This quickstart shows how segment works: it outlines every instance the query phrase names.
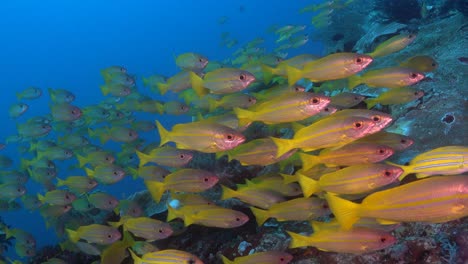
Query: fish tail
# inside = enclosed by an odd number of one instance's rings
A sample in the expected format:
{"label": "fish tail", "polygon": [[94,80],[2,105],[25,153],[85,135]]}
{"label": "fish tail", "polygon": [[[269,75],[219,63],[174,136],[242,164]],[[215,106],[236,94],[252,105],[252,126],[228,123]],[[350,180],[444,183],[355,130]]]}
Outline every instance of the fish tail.
{"label": "fish tail", "polygon": [[179,217],[175,211],[176,209],[169,205],[167,205],[168,212],[166,222],[168,222],[174,219],[179,218]]}
{"label": "fish tail", "polygon": [[164,109],[164,105],[160,103],[156,103],[156,109],[157,113],[162,114],[164,114],[165,110]]}
{"label": "fish tail", "polygon": [[353,75],[348,78],[348,89],[351,90],[362,83],[362,78],[360,76],[356,75]]}
{"label": "fish tail", "polygon": [[219,151],[221,152],[216,152],[215,154],[215,158],[218,159],[219,159],[224,156],[227,155],[228,155],[228,161],[231,161],[232,160],[231,156],[228,151]]}
{"label": "fish tail", "polygon": [[213,98],[212,97],[208,97],[209,111],[211,112],[215,110],[216,110],[217,107],[219,107],[219,102]]}
{"label": "fish tail", "polygon": [[221,185],[222,189],[222,195],[220,199],[220,200],[224,200],[236,197],[237,195],[236,196],[236,191],[233,190],[223,185]]}
{"label": "fish tail", "polygon": [[289,243],[289,248],[293,248],[304,247],[310,246],[310,242],[309,244],[308,239],[310,237],[299,235],[299,234],[288,231],[286,231],[291,238],[290,245]]}
{"label": "fish tail", "polygon": [[321,161],[319,157],[315,155],[313,155],[302,153],[300,153],[298,154],[301,160],[302,164],[302,168],[306,171],[321,163]]}
{"label": "fish tail", "polygon": [[412,173],[408,166],[401,165],[388,161],[385,162],[385,163],[393,166],[400,167],[403,171],[403,172],[399,177],[399,179],[400,181],[404,179],[408,174]]}
{"label": "fish tail", "polygon": [[276,73],[278,71],[275,68],[268,66],[264,64],[261,64],[261,67],[263,75],[264,84],[268,84]]}
{"label": "fish tail", "polygon": [[119,228],[123,223],[123,221],[121,220],[117,222],[106,222],[111,226],[117,228]]}
{"label": "fish tail", "polygon": [[193,90],[195,91],[197,95],[201,97],[202,96],[206,94],[205,88],[203,86],[203,79],[195,73],[194,72],[190,72],[190,78]]}
{"label": "fish tail", "polygon": [[164,183],[160,182],[152,181],[145,181],[145,185],[155,201],[158,202],[159,202],[165,190],[165,186]]}
{"label": "fish tail", "polygon": [[298,177],[295,175],[284,174],[280,173],[280,174],[283,178],[283,182],[285,185],[288,184],[296,182],[298,182]]}
{"label": "fish tail", "polygon": [[144,86],[146,87],[149,86],[149,79],[144,77],[142,77],[142,81]]}
{"label": "fish tail", "polygon": [[110,89],[108,85],[101,85],[100,88],[101,91],[104,96],[106,96],[110,93]]}
{"label": "fish tail", "polygon": [[235,264],[235,262],[230,260],[226,257],[222,255],[221,256],[221,257],[223,264]]}
{"label": "fish tail", "polygon": [[256,219],[256,221],[258,225],[259,226],[264,225],[262,224],[270,218],[268,211],[266,210],[259,209],[254,207],[250,207],[250,208]]}
{"label": "fish tail", "polygon": [[62,186],[66,185],[65,181],[57,177],[56,176],[57,182],[56,186],[57,184],[58,188],[60,186]]}
{"label": "fish tail", "polygon": [[291,123],[292,129],[294,132],[295,133],[306,126],[303,125],[297,122],[293,122]]}
{"label": "fish tail", "polygon": [[289,151],[295,148],[294,140],[290,139],[287,139],[270,137],[273,141],[277,147],[277,151],[276,158],[278,158],[280,157]]}
{"label": "fish tail", "polygon": [[303,192],[304,197],[308,198],[309,197],[320,190],[320,187],[317,181],[299,173],[298,174],[298,180],[300,185]]}
{"label": "fish tail", "polygon": [[[131,174],[133,179],[134,179],[134,180],[138,178],[139,174],[138,176],[138,170],[134,168],[130,167],[128,169],[129,174]],[[141,159],[140,160],[141,162]]]}
{"label": "fish tail", "polygon": [[77,231],[74,231],[70,229],[66,229],[66,231],[68,235],[70,240],[74,243],[78,242],[80,238]]}
{"label": "fish tail", "polygon": [[76,156],[79,163],[79,167],[84,167],[86,165],[87,161],[87,159],[85,157],[81,156],[78,154]]}
{"label": "fish tail", "polygon": [[187,227],[195,223],[195,220],[190,216],[192,215],[186,214],[188,215],[184,215],[184,225]]}
{"label": "fish tail", "polygon": [[134,260],[134,264],[142,264],[143,262],[143,260],[139,257],[130,249],[128,249],[130,253],[133,260]]}
{"label": "fish tail", "polygon": [[48,90],[51,100],[54,102],[56,99],[55,91],[51,88],[48,88]]}
{"label": "fish tail", "polygon": [[136,154],[139,159],[139,167],[142,167],[148,163],[152,162],[152,157],[149,155],[144,153],[137,150],[136,149]]}
{"label": "fish tail", "polygon": [[135,241],[130,233],[131,232],[125,231],[123,233],[123,238],[122,242],[123,242],[125,248],[132,247],[135,243]]}
{"label": "fish tail", "polygon": [[160,135],[160,145],[162,145],[170,141],[169,132],[162,126],[160,122],[156,120],[156,124],[158,129],[158,131]]}
{"label": "fish tail", "polygon": [[94,177],[94,171],[88,168],[84,168],[87,175],[87,176],[92,177]]}
{"label": "fish tail", "polygon": [[325,193],[325,197],[331,210],[340,224],[343,229],[348,230],[352,228],[353,224],[359,220],[358,211],[360,205],[344,199],[339,197],[335,194],[329,193]]}
{"label": "fish tail", "polygon": [[298,81],[303,78],[303,73],[301,70],[291,66],[287,65],[286,68],[287,75],[288,79],[288,83],[290,87],[291,86],[295,84]]}
{"label": "fish tail", "polygon": [[233,110],[237,117],[239,121],[239,127],[243,127],[247,125],[253,121],[255,121],[253,118],[254,112],[239,108],[234,108]]}
{"label": "fish tail", "polygon": [[40,202],[41,200],[41,203],[44,203],[45,201],[45,197],[43,195],[39,194],[37,194],[37,197]]}
{"label": "fish tail", "polygon": [[158,89],[160,94],[163,95],[167,92],[169,88],[169,84],[165,83],[157,83],[156,85]]}
{"label": "fish tail", "polygon": [[367,107],[367,109],[369,109],[373,107],[377,104],[378,104],[378,101],[374,98],[370,98],[363,101],[366,103]]}

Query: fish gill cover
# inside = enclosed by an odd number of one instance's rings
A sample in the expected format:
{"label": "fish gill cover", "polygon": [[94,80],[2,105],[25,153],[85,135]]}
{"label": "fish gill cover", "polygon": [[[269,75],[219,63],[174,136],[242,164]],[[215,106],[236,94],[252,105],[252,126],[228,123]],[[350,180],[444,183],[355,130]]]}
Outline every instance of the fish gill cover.
{"label": "fish gill cover", "polygon": [[467,1],[433,0],[392,1],[388,0],[275,1],[118,1],[67,2],[49,1],[4,1],[0,3],[1,117],[3,128],[0,137],[0,263],[425,263],[466,263],[468,243],[468,139],[466,131],[467,65]]}

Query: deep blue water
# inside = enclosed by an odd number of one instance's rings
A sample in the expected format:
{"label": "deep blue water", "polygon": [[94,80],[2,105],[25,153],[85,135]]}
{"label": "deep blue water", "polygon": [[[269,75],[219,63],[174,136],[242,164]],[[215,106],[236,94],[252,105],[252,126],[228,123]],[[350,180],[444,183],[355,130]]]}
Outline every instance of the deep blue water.
{"label": "deep blue water", "polygon": [[[141,93],[160,98],[142,86],[140,77],[158,73],[169,76],[179,72],[174,62],[174,55],[186,52],[195,52],[206,55],[210,60],[223,60],[243,44],[257,37],[263,37],[267,40],[263,46],[272,51],[275,36],[265,31],[272,25],[301,24],[310,25],[310,16],[297,14],[300,8],[314,2],[309,0],[285,1],[281,0],[231,1],[208,0],[204,1],[181,0],[175,1],[98,1],[92,0],[70,1],[36,1],[6,0],[0,2],[0,118],[2,126],[0,133],[0,143],[8,136],[16,133],[16,122],[21,123],[31,117],[48,113],[49,98],[46,88],[66,88],[76,94],[75,106],[85,106],[97,103],[104,98],[98,87],[104,82],[98,70],[113,65],[122,65],[138,77],[138,86]],[[39,248],[47,244],[55,244],[57,239],[52,229],[47,230],[40,213],[21,210],[13,213],[2,212],[1,216],[7,224],[31,232],[37,240]],[[30,86],[41,87],[45,93],[39,100],[27,101],[30,107],[29,112],[15,121],[7,116],[10,104],[17,101],[15,93]],[[108,189],[119,198],[144,189],[142,182],[126,179]],[[232,36],[238,39],[240,44],[231,49],[219,46],[220,36],[223,31],[230,32]],[[303,47],[291,52],[289,56],[303,53],[321,54],[321,45],[312,40]],[[173,117],[150,115],[151,120],[158,119],[167,127],[179,122],[188,122],[190,117]],[[16,167],[22,157],[17,151],[15,144],[11,144],[0,153],[8,155],[15,160]],[[45,192],[30,181],[27,186],[28,193]],[[155,131],[147,136],[148,142],[160,140]],[[60,178],[65,178],[73,172],[62,169],[58,172]],[[226,24],[220,25],[216,22],[222,15],[230,18]],[[9,249],[10,255],[15,249]]]}

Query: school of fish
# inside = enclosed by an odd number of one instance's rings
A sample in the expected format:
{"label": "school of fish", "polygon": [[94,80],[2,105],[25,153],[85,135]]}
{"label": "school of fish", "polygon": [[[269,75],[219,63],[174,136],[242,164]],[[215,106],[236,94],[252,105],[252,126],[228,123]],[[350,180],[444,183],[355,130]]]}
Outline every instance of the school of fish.
{"label": "school of fish", "polygon": [[[9,106],[8,113],[17,123],[17,134],[6,138],[0,149],[16,147],[25,154],[17,165],[9,156],[0,155],[0,210],[38,210],[49,226],[55,228],[63,250],[78,251],[101,258],[99,264],[120,263],[129,256],[137,263],[204,263],[198,256],[180,249],[158,249],[151,242],[168,238],[176,233],[170,222],[182,221],[185,226],[198,225],[210,228],[237,228],[252,220],[261,226],[271,218],[281,221],[309,221],[314,231],[310,236],[286,231],[290,238],[289,248],[315,247],[320,250],[344,253],[361,254],[390,247],[397,242],[387,226],[403,222],[440,223],[468,217],[468,146],[443,146],[420,153],[406,165],[385,161],[395,153],[403,151],[414,143],[408,136],[385,131],[394,120],[391,115],[374,109],[378,105],[402,104],[419,99],[425,92],[412,87],[437,68],[437,62],[428,55],[419,55],[388,68],[373,68],[373,62],[400,51],[418,39],[417,34],[399,34],[381,43],[366,54],[342,52],[321,56],[303,54],[286,59],[278,55],[279,51],[303,45],[307,40],[302,25],[288,25],[276,29],[278,48],[271,54],[260,47],[263,41],[257,38],[234,53],[228,62],[213,62],[203,55],[191,52],[178,55],[175,62],[181,71],[171,76],[152,75],[139,80],[122,66],[111,66],[100,71],[104,82],[97,91],[106,97],[97,105],[76,106],[74,101],[80,95],[65,89],[48,89],[50,100],[50,114],[43,116],[33,116],[34,100],[44,95],[43,88],[31,87],[17,93],[18,101]],[[165,193],[169,192],[167,219],[157,219],[132,200],[120,200],[108,193],[99,190],[99,186],[118,184],[123,178],[141,179],[155,202],[160,202]],[[193,167],[191,161],[199,153],[213,153],[213,157],[238,163],[242,166],[271,166],[271,173],[244,179],[235,186],[229,186],[213,171]],[[28,231],[5,226],[0,228],[7,238],[14,238],[14,248],[18,257],[33,257],[36,252],[36,240]],[[232,260],[224,256],[218,258],[224,263],[289,263],[294,257],[287,252],[269,251],[238,257]],[[92,212],[108,212],[116,216],[118,221],[91,222],[74,219],[71,214]],[[333,96],[315,91],[310,83],[328,83],[341,79],[348,85]],[[388,89],[375,98],[368,98],[350,90],[359,85]],[[220,200],[239,199],[256,218],[251,220],[244,212],[221,206]],[[163,115],[192,115],[193,121],[168,127]],[[199,194],[208,191],[219,185],[223,191],[218,200],[211,200]],[[162,95],[168,93],[177,94],[180,99],[165,102],[152,99],[152,94]],[[29,193],[25,186],[28,180],[44,186],[42,193]],[[57,166],[64,161],[73,162],[72,168],[82,173],[71,175]],[[254,123],[263,125],[264,130],[254,135],[252,130]],[[417,179],[409,183],[399,184],[410,174],[416,174]],[[151,114],[152,120],[138,119],[137,113]],[[301,12],[322,10],[318,5],[304,8]],[[139,136],[150,131],[155,136],[149,140]],[[315,221],[331,215],[335,217],[329,222]],[[145,95],[138,81],[151,90]],[[119,151],[112,150],[106,142],[119,146]],[[317,17],[312,21],[319,26],[322,22]],[[334,8],[345,8],[350,1]]]}

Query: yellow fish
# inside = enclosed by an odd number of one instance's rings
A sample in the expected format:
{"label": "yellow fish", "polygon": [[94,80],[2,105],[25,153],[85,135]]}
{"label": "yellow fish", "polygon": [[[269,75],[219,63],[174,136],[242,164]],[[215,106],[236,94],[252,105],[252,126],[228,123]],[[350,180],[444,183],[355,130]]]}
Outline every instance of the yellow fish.
{"label": "yellow fish", "polygon": [[437,69],[438,65],[438,64],[433,58],[429,56],[420,55],[418,56],[414,56],[401,63],[400,66],[403,67],[411,68],[421,72],[431,72]]}
{"label": "yellow fish", "polygon": [[221,68],[207,73],[203,78],[199,77],[196,73],[190,72],[190,78],[192,83],[192,87],[196,92],[200,96],[204,95],[208,92],[204,89],[208,89],[211,93],[216,94],[224,94],[237,92],[243,90],[253,82],[255,81],[255,77],[251,73],[247,71],[234,68]]}
{"label": "yellow fish", "polygon": [[344,199],[330,193],[326,194],[325,196],[331,209],[341,226],[345,229],[349,229],[361,218],[367,217],[376,219],[381,223],[408,222],[417,222],[440,223],[446,222],[468,216],[468,177],[463,175],[445,176],[433,177],[416,181],[386,190],[373,193],[368,196],[359,204]]}
{"label": "yellow fish", "polygon": [[184,124],[178,124],[173,127],[171,132],[167,131],[157,120],[156,122],[161,139],[160,142],[161,145],[171,141],[176,143],[177,148],[182,149],[196,150],[201,152],[212,153],[231,149],[239,145],[245,141],[245,137],[240,133],[226,126],[213,123],[201,122],[195,122]]}
{"label": "yellow fish", "polygon": [[185,53],[178,56],[177,55],[176,61],[176,65],[182,69],[184,70],[193,71],[199,72],[205,68],[208,63],[208,59],[202,55],[190,52],[191,53]]}
{"label": "yellow fish", "polygon": [[397,52],[403,49],[407,46],[409,45],[416,39],[417,35],[415,34],[400,34],[402,35],[397,35],[387,40],[380,44],[375,48],[373,52],[366,54],[374,58],[381,57]]}
{"label": "yellow fish", "polygon": [[117,228],[123,225],[123,230],[131,232],[134,236],[140,237],[150,242],[163,239],[168,237],[172,235],[173,231],[169,224],[158,220],[147,217],[140,217],[134,218],[126,216],[121,218],[118,222],[108,222],[108,224],[112,226]]}
{"label": "yellow fish", "polygon": [[365,100],[368,110],[377,104],[386,105],[391,105],[404,104],[418,99],[424,96],[424,91],[415,89],[411,87],[403,87],[399,88],[391,89],[390,90],[381,94],[376,98],[370,98]]}
{"label": "yellow fish", "polygon": [[294,248],[311,246],[323,251],[328,251],[342,253],[363,254],[383,249],[391,246],[397,241],[395,237],[388,233],[383,231],[364,228],[356,228],[351,230],[331,229],[325,229],[316,231],[310,236],[305,236],[287,231],[287,232],[291,237],[289,248]]}
{"label": "yellow fish", "polygon": [[304,65],[302,69],[298,69],[288,65],[287,67],[288,85],[293,85],[302,78],[306,78],[314,82],[318,82],[346,78],[359,72],[366,68],[373,60],[371,56],[355,53],[335,53],[310,62]]}
{"label": "yellow fish", "polygon": [[426,77],[423,73],[410,68],[396,67],[392,67],[390,68],[386,68],[374,70],[369,71],[360,76],[356,75],[349,77],[348,82],[348,88],[351,89],[361,84],[365,84],[369,87],[395,88],[399,88],[413,85],[424,79]]}
{"label": "yellow fish", "polygon": [[90,243],[94,243],[102,245],[107,245],[111,244],[115,242],[121,238],[121,234],[116,228],[104,225],[94,224],[84,226],[80,226],[76,231],[69,229],[65,229],[68,235],[70,240],[75,243],[81,239],[85,240]]}
{"label": "yellow fish", "polygon": [[433,149],[429,151],[420,154],[413,158],[407,166],[404,165],[400,165],[388,162],[390,164],[401,167],[405,172],[400,177],[400,181],[409,174],[416,173],[416,178],[422,178],[434,175],[455,175],[464,173],[468,171],[468,147],[462,146],[446,146]]}
{"label": "yellow fish", "polygon": [[169,249],[153,252],[145,254],[140,258],[131,250],[129,250],[133,259],[135,264],[168,264],[181,263],[200,264],[204,264],[199,258],[192,254],[187,252],[178,250]]}

